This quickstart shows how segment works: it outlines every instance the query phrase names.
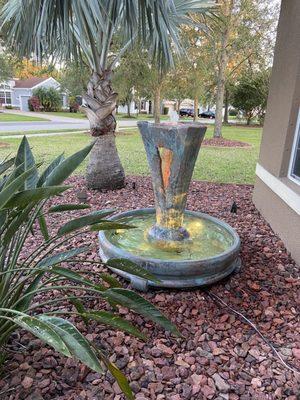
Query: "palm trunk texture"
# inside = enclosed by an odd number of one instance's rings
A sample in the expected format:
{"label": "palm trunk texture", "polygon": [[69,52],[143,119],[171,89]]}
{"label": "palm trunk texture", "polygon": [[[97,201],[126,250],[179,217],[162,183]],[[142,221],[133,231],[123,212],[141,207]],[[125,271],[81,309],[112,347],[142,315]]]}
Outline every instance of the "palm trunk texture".
{"label": "palm trunk texture", "polygon": [[115,142],[115,137],[116,121],[113,113],[116,107],[117,93],[112,90],[111,83],[111,71],[104,71],[102,76],[95,72],[92,75],[88,84],[87,92],[84,98],[86,102],[85,110],[90,124],[90,132],[95,141],[95,144],[91,151],[86,178],[88,187],[92,189],[103,190],[101,189],[112,190],[119,189],[125,186],[125,174],[117,150]]}

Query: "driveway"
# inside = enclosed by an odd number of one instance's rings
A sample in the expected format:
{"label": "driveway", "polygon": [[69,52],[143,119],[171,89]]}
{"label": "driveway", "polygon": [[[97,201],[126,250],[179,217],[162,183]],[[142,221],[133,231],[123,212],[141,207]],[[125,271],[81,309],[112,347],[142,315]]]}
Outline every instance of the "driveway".
{"label": "driveway", "polygon": [[[72,118],[53,115],[46,114],[42,113],[30,112],[11,110],[6,110],[5,113],[15,114],[34,117],[39,117],[50,120],[48,121],[29,121],[7,122],[0,122],[0,132],[25,132],[32,131],[51,130],[56,131],[65,130],[80,129],[84,130],[89,129],[89,123],[87,119]],[[132,120],[118,121],[118,128],[135,127],[136,125],[136,120]]]}

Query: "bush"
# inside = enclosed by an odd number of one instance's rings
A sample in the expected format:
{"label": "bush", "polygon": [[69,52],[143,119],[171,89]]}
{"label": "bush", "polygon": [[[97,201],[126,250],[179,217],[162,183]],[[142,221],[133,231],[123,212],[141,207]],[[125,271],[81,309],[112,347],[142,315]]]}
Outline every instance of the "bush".
{"label": "bush", "polygon": [[69,105],[69,110],[72,114],[72,112],[77,113],[79,109],[80,106],[76,100],[76,98],[77,97],[73,96],[69,98],[70,106]]}
{"label": "bush", "polygon": [[38,97],[37,96],[33,96],[29,98],[28,102],[29,110],[32,111],[36,112],[41,111],[41,103]]}
{"label": "bush", "polygon": [[[40,174],[26,137],[24,137],[15,158],[6,160],[0,164],[0,235],[0,337],[1,361],[3,362],[3,351],[12,333],[18,328],[26,329],[60,353],[69,357],[73,356],[95,371],[102,372],[105,366],[115,378],[128,399],[134,399],[127,381],[121,372],[98,347],[92,345],[68,320],[61,318],[61,314],[81,317],[84,322],[95,321],[103,325],[108,325],[113,329],[123,330],[145,341],[145,335],[134,326],[117,314],[117,306],[125,306],[161,325],[175,334],[178,330],[153,305],[134,292],[122,288],[118,280],[111,276],[99,271],[95,272],[96,279],[91,279],[85,269],[74,271],[69,266],[98,262],[81,257],[90,248],[84,247],[69,248],[76,237],[84,230],[124,229],[129,228],[121,224],[103,219],[115,210],[102,210],[89,213],[73,219],[59,227],[56,231],[49,231],[45,217],[49,214],[59,215],[74,210],[87,209],[88,205],[67,203],[54,205],[55,197],[70,188],[61,184],[78,166],[89,153],[93,145],[88,146],[65,160],[61,154]],[[152,275],[127,260],[116,259],[106,262],[115,268],[132,273],[146,279],[155,279]],[[112,306],[113,311],[89,310],[83,302],[86,298],[105,300]],[[40,238],[37,247],[25,246],[26,242],[32,243],[32,235]],[[69,301],[74,310],[65,307],[65,301]],[[47,297],[43,296],[55,289],[55,293]]]}
{"label": "bush", "polygon": [[41,106],[44,111],[55,111],[59,108],[61,107],[62,100],[59,92],[53,88],[46,88],[43,87],[36,89],[33,91],[33,95],[39,99]]}
{"label": "bush", "polygon": [[6,105],[5,108],[9,110],[12,110],[13,108],[13,106],[11,105]]}
{"label": "bush", "polygon": [[242,76],[235,86],[232,93],[232,105],[241,112],[246,119],[248,126],[253,119],[264,115],[266,107],[268,94],[269,85],[270,71],[268,70],[263,70],[258,72],[249,71]]}
{"label": "bush", "polygon": [[237,116],[238,112],[238,110],[234,109],[230,109],[229,112],[229,116]]}

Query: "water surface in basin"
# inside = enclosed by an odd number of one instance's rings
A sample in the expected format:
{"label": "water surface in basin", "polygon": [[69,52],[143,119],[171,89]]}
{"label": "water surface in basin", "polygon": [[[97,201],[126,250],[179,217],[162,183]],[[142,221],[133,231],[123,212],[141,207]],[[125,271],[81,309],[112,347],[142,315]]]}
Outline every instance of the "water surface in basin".
{"label": "water surface in basin", "polygon": [[152,258],[166,260],[200,260],[219,255],[230,248],[234,242],[234,238],[229,231],[216,223],[206,219],[189,215],[185,215],[184,220],[184,226],[190,234],[190,239],[171,250],[167,250],[156,246],[154,242],[149,242],[147,238],[147,233],[151,227],[155,222],[155,214],[147,214],[143,215],[128,216],[118,219],[118,222],[133,225],[137,228],[128,230],[107,231],[106,236],[111,243],[125,251],[140,257]]}

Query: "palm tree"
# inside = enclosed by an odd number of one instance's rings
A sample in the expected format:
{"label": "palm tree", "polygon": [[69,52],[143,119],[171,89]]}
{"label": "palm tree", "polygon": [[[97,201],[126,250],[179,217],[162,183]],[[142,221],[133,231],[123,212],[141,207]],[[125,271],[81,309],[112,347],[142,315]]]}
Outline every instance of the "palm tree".
{"label": "palm tree", "polygon": [[[123,187],[125,178],[123,169],[116,149],[115,138],[116,121],[114,115],[116,105],[117,95],[111,84],[113,70],[120,58],[136,41],[147,48],[161,69],[173,65],[173,53],[180,50],[180,26],[191,22],[190,13],[207,13],[215,4],[215,0],[63,0],[8,0],[1,13],[2,27],[7,45],[11,46],[20,56],[50,57],[65,62],[74,60],[85,62],[90,67],[91,74],[84,97],[86,104],[85,110],[90,123],[91,134],[95,139],[95,144],[91,153],[87,174],[88,187],[96,189],[115,189]],[[115,42],[122,44],[117,47]]]}

